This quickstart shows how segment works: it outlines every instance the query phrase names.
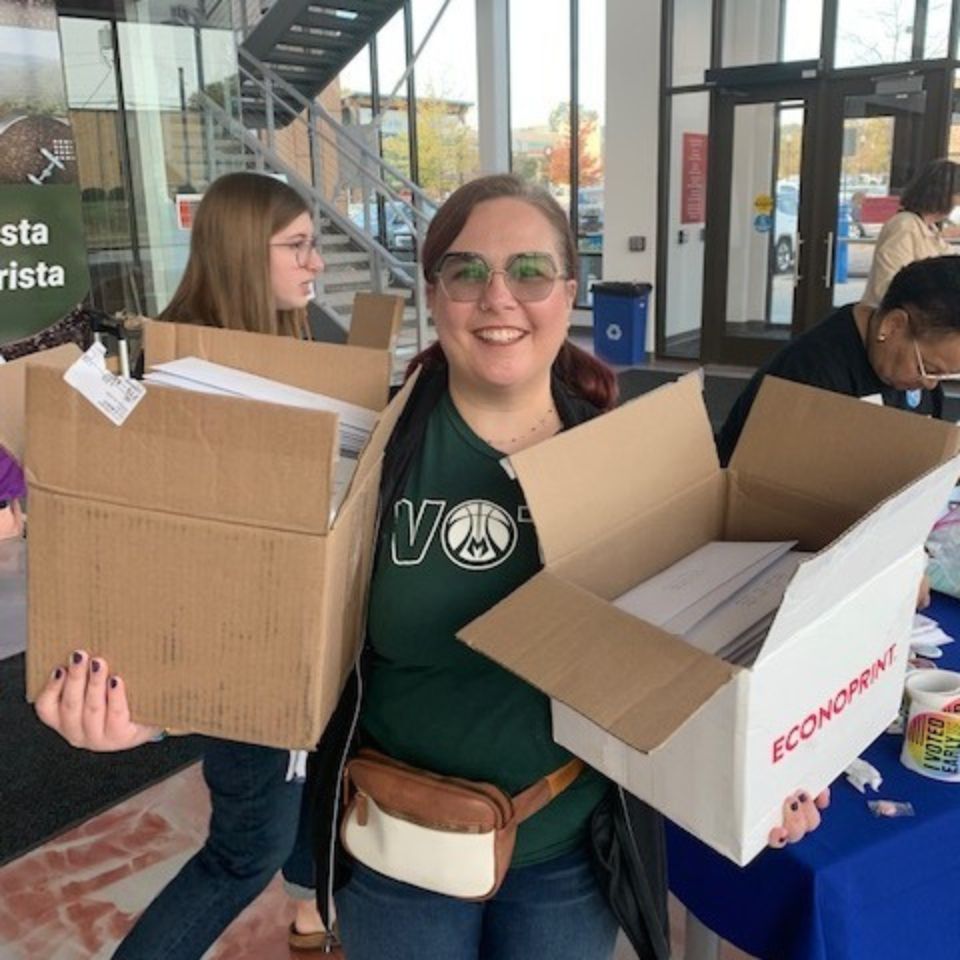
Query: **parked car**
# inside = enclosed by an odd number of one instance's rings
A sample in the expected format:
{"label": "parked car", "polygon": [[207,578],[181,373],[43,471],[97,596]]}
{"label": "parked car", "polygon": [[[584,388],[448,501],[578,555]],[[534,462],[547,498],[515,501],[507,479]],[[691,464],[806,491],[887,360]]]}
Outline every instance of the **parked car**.
{"label": "parked car", "polygon": [[599,187],[585,187],[580,189],[578,196],[578,215],[579,233],[583,235],[601,233],[603,229],[604,218],[603,195],[603,186]]}
{"label": "parked car", "polygon": [[792,269],[797,250],[799,189],[794,183],[780,183],[776,190],[773,231],[774,243],[774,273],[784,273]]}
{"label": "parked car", "polygon": [[[415,239],[409,221],[412,217],[405,205],[397,201],[389,201],[385,203],[386,245],[389,250],[400,252],[412,252],[415,248]],[[363,203],[350,204],[349,213],[350,219],[358,226],[364,227],[364,214]],[[369,231],[375,235],[378,231],[378,219],[379,211],[376,203],[371,202],[369,210]]]}

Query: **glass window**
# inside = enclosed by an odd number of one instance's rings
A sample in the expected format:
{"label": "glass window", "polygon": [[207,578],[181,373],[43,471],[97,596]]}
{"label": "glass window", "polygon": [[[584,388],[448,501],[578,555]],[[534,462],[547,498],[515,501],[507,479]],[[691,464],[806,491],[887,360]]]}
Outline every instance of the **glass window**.
{"label": "glass window", "polygon": [[960,71],[954,71],[954,83],[951,116],[951,121],[948,138],[948,147],[947,154],[950,160],[960,164]]}
{"label": "glass window", "polygon": [[607,24],[604,6],[600,3],[595,10],[584,3],[580,5],[578,81],[580,95],[579,126],[577,133],[577,161],[579,168],[577,211],[579,216],[580,251],[593,252],[600,249],[603,232],[603,120],[606,109],[605,57]]}
{"label": "glass window", "polygon": [[549,40],[543,32],[543,0],[510,0],[510,101],[512,169],[526,179],[545,185],[566,210],[570,208],[570,50],[569,19],[561,15],[553,20]]}
{"label": "glass window", "polygon": [[822,22],[822,0],[781,0],[783,5],[780,47],[781,51],[780,59],[784,62],[819,59]]}
{"label": "glass window", "polygon": [[669,184],[669,204],[666,258],[665,325],[666,355],[672,357],[698,358],[700,346],[704,261],[704,230],[706,215],[707,160],[709,124],[709,93],[674,95],[671,99],[671,118]]}
{"label": "glass window", "polygon": [[924,45],[924,55],[926,59],[934,59],[946,57],[948,50],[951,8],[951,0],[928,0],[927,9],[926,35]]}
{"label": "glass window", "polygon": [[589,284],[602,276],[602,257],[604,214],[604,161],[605,69],[606,29],[605,3],[581,2],[579,6],[578,57],[579,110],[578,153],[578,248],[580,256],[578,302],[585,306],[592,302]]}
{"label": "glass window", "polygon": [[409,176],[410,171],[409,134],[409,119],[407,109],[407,86],[405,81],[401,82],[406,69],[404,13],[402,9],[379,32],[377,38],[378,82],[383,117],[380,129],[382,156],[393,166]]}
{"label": "glass window", "polygon": [[[338,78],[342,95],[348,97],[353,94],[366,94],[369,98],[372,88],[369,44],[353,57],[351,61],[340,71]],[[357,122],[351,114],[345,113],[343,117],[343,123]]]}
{"label": "glass window", "polygon": [[722,66],[740,66],[774,62],[779,59],[781,46],[780,37],[780,3],[775,0],[729,0],[724,6],[722,53]]}
{"label": "glass window", "polygon": [[[442,201],[458,186],[478,175],[480,169],[477,110],[476,20],[475,0],[453,0],[428,40],[415,68],[416,120],[419,183],[432,199]],[[442,0],[413,0],[414,49],[418,46],[442,7]]]}
{"label": "glass window", "polygon": [[726,335],[788,339],[793,320],[795,272],[799,248],[798,215],[802,187],[800,179],[806,106],[793,100],[766,103],[736,105],[734,119],[727,276]]}
{"label": "glass window", "polygon": [[724,66],[737,66],[816,59],[820,56],[820,41],[823,0],[728,0],[724,8],[722,59]]}
{"label": "glass window", "polygon": [[700,84],[704,82],[704,72],[710,65],[710,56],[713,0],[675,0],[673,8],[673,75],[672,82],[673,86]]}
{"label": "glass window", "polygon": [[[59,21],[68,107],[77,147],[78,180],[81,192],[81,207],[91,280],[91,297],[93,304],[109,312],[125,309],[136,310],[140,293],[130,281],[137,276],[131,244],[131,225],[123,162],[123,143],[119,121],[112,27],[109,21],[61,17]],[[189,151],[190,139],[184,138],[185,149]]]}
{"label": "glass window", "polygon": [[177,226],[176,193],[200,191],[218,174],[232,168],[241,159],[228,144],[232,137],[208,102],[227,109],[230,91],[235,82],[237,55],[234,35],[231,29],[202,28],[197,22],[186,25],[126,21],[117,24],[131,175],[135,187],[132,199],[136,214],[137,238],[146,298],[144,306],[150,315],[166,306],[180,278],[189,252],[189,232]]}
{"label": "glass window", "polygon": [[915,14],[915,0],[839,0],[836,43],[835,67],[846,67],[911,60]]}

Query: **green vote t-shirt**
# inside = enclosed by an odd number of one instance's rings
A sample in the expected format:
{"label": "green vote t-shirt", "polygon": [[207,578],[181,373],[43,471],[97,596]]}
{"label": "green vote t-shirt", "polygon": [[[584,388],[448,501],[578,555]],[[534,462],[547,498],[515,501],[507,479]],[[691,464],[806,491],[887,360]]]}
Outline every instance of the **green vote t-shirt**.
{"label": "green vote t-shirt", "polygon": [[[431,414],[419,459],[414,463],[383,540],[371,588],[369,630],[374,656],[363,701],[361,724],[368,737],[394,758],[437,773],[493,783],[512,795],[564,764],[571,755],[552,741],[549,698],[456,639],[455,633],[530,578],[540,567],[536,534],[519,484],[508,476],[499,462],[503,456],[472,432],[446,395]],[[513,865],[539,862],[569,851],[585,839],[589,817],[609,783],[589,768],[569,788],[519,828]]]}

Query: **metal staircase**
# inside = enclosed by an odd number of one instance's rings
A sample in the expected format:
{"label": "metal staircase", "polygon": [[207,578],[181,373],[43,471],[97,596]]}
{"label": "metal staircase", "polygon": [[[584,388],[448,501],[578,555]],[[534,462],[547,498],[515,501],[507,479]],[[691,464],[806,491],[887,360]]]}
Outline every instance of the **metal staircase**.
{"label": "metal staircase", "polygon": [[[327,269],[318,279],[314,327],[326,339],[346,336],[354,294],[359,291],[396,292],[409,300],[396,351],[400,366],[432,338],[427,322],[424,286],[418,263],[423,237],[435,206],[418,185],[380,158],[374,128],[345,126],[314,100],[309,100],[243,48],[239,53],[237,82],[218,86],[214,96],[203,92],[195,98],[197,113],[194,122],[205,126],[204,142],[211,145],[202,182],[231,171],[250,170],[279,174],[310,199]],[[258,129],[248,124],[245,89],[255,92],[262,109],[263,126]]]}
{"label": "metal staircase", "polygon": [[[201,189],[218,175],[237,170],[251,170],[280,175],[307,197],[312,207],[326,268],[319,280],[310,319],[318,336],[327,339],[345,339],[355,292],[399,292],[408,302],[396,351],[398,370],[433,338],[427,319],[424,284],[418,265],[425,231],[436,205],[415,182],[380,157],[378,125],[344,125],[314,98],[403,4],[396,0],[216,0],[245,33],[239,40],[236,76],[205,87],[192,99],[183,127],[192,144],[202,143],[202,150],[193,151],[183,179]],[[434,20],[434,27],[447,8],[447,0]],[[432,26],[421,43],[421,50],[432,32]],[[188,16],[175,18],[188,25]]]}
{"label": "metal staircase", "polygon": [[[250,29],[243,41],[243,50],[265,66],[301,97],[309,101],[328,85],[378,31],[403,5],[403,0],[275,0]],[[243,82],[240,93],[245,100],[245,116],[251,125],[266,115],[266,104],[256,84]],[[274,92],[277,97],[293,106],[284,89]],[[280,122],[289,122],[291,115],[285,111],[277,111]]]}

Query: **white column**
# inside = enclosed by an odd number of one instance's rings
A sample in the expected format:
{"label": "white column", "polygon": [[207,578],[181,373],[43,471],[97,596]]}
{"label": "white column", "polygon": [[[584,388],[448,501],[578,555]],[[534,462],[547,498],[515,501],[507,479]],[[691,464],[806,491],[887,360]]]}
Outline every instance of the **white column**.
{"label": "white column", "polygon": [[[655,278],[658,177],[658,127],[660,84],[660,0],[607,0],[607,20],[604,217],[603,272],[605,280],[639,280],[653,282]],[[652,351],[654,339],[654,305],[652,301],[648,312],[647,347]],[[646,244],[644,252],[630,252],[627,238],[635,235],[644,236]]]}
{"label": "white column", "polygon": [[509,124],[508,0],[476,0],[476,28],[477,43],[479,148],[481,172],[485,174],[504,172],[510,169]]}

